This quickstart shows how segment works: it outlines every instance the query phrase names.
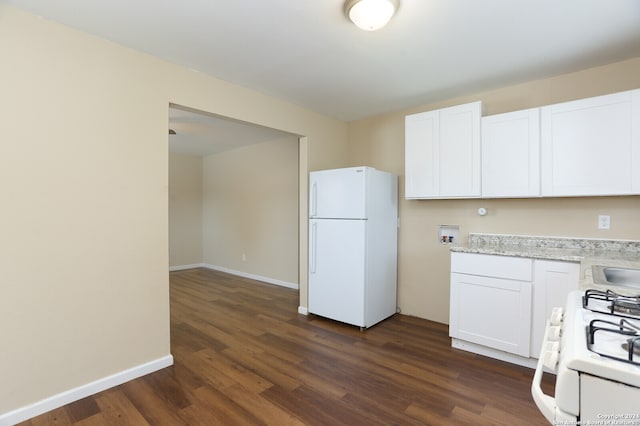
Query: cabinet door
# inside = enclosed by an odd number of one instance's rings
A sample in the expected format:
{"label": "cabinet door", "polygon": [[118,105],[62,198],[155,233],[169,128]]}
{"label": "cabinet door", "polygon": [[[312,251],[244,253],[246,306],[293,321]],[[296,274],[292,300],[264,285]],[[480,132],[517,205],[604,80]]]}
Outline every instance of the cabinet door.
{"label": "cabinet door", "polygon": [[640,189],[640,118],[638,102],[640,97],[636,90],[548,106],[541,109],[542,123],[542,196],[553,196],[625,195],[637,193]]}
{"label": "cabinet door", "polygon": [[451,273],[451,293],[450,336],[459,339],[527,357],[530,351],[531,297],[531,282],[527,282],[494,278],[471,275]]}
{"label": "cabinet door", "polygon": [[410,115],[405,117],[405,198],[428,198],[438,195],[437,169],[433,168],[437,165],[439,130],[439,111],[434,111]]}
{"label": "cabinet door", "polygon": [[534,274],[532,304],[531,356],[535,358],[539,357],[547,321],[549,318],[554,307],[565,307],[568,293],[579,288],[579,278],[580,264],[571,262],[536,260],[534,263]]}
{"label": "cabinet door", "polygon": [[482,139],[481,144],[482,150],[482,197],[533,197],[540,196],[540,108],[531,109],[490,116],[482,118]]}
{"label": "cabinet door", "polygon": [[439,148],[437,157],[439,174],[438,179],[440,198],[457,198],[480,197],[480,173],[480,131],[481,101],[461,105],[440,110],[440,131]]}
{"label": "cabinet door", "polygon": [[405,199],[433,198],[471,198],[480,196],[480,127],[481,101],[407,116],[405,120]]}

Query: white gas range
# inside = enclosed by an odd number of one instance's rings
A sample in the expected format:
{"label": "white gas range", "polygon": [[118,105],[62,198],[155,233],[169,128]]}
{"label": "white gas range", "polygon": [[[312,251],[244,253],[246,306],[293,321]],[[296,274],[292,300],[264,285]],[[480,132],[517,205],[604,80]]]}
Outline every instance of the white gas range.
{"label": "white gas range", "polygon": [[[640,425],[640,297],[623,296],[610,291],[589,290],[570,292],[565,309],[556,308],[548,322],[541,353],[532,384],[532,395],[538,407],[549,422],[555,425]],[[544,367],[556,372],[555,396],[544,395],[540,386]]]}

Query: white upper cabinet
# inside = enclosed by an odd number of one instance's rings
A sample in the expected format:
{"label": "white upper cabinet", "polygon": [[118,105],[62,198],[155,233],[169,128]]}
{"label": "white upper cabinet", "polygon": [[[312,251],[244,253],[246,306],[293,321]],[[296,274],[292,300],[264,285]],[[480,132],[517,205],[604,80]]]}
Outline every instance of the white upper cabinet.
{"label": "white upper cabinet", "polygon": [[480,196],[480,130],[481,102],[471,103],[407,116],[405,120],[405,198],[411,199],[430,198],[471,198]]}
{"label": "white upper cabinet", "polygon": [[552,105],[541,108],[542,125],[541,148],[541,156],[542,196],[583,196],[640,194],[640,89],[614,94]]}
{"label": "white upper cabinet", "polygon": [[635,195],[640,194],[640,89],[481,118],[481,101],[407,116],[405,120],[405,199],[554,197]]}
{"label": "white upper cabinet", "polygon": [[540,196],[540,108],[524,110],[490,116],[482,117],[482,196],[487,198],[512,197],[535,197]]}
{"label": "white upper cabinet", "polygon": [[433,166],[435,162],[435,149],[439,136],[439,111],[434,111],[406,116],[405,121],[405,198],[422,198],[437,192],[436,179],[437,172]]}

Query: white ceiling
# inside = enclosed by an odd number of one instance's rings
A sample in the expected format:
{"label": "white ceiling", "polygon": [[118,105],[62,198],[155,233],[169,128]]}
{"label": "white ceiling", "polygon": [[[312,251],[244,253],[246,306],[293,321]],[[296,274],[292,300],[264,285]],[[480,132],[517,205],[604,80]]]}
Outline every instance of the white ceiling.
{"label": "white ceiling", "polygon": [[207,156],[250,145],[278,139],[287,138],[297,140],[295,135],[253,124],[201,113],[177,106],[170,106],[169,111],[169,128],[177,133],[169,136],[169,151],[194,156]]}
{"label": "white ceiling", "polygon": [[363,32],[347,21],[343,11],[344,0],[56,0],[0,0],[44,17],[242,86],[287,100],[325,115],[348,121],[420,105],[475,92],[542,78],[640,56],[640,0],[400,0],[400,9],[388,26],[377,32]]}

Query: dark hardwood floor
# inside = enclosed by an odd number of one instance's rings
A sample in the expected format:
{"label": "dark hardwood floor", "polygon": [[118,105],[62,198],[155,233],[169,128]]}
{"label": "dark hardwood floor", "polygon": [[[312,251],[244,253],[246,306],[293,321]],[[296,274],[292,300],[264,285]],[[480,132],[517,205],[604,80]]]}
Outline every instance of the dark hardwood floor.
{"label": "dark hardwood floor", "polygon": [[[529,396],[532,370],[450,348],[447,325],[403,315],[396,315],[363,332],[357,328],[311,315],[307,317],[297,314],[299,292],[205,269],[171,272],[171,345],[175,365],[52,411],[23,423],[27,425],[259,425],[548,425]],[[552,392],[552,379],[547,378],[547,392]]]}

